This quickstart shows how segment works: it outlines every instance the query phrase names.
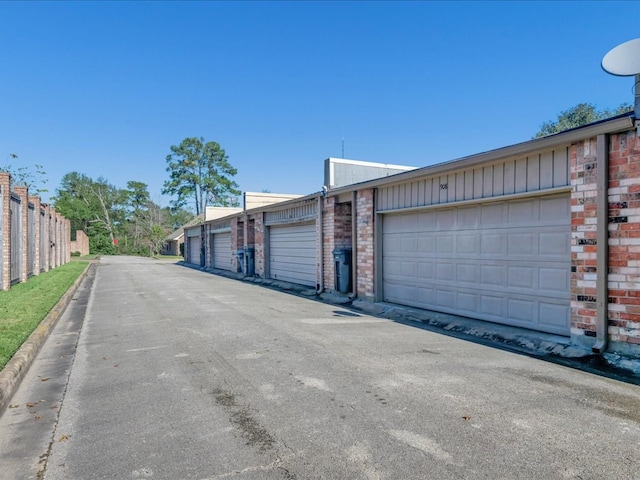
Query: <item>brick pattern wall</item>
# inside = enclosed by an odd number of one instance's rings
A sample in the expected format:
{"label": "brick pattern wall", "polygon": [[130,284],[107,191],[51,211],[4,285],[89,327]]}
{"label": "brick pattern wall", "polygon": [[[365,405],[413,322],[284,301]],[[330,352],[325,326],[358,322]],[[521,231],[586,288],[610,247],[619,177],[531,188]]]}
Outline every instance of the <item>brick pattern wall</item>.
{"label": "brick pattern wall", "polygon": [[233,218],[230,223],[231,231],[231,265],[232,271],[237,272],[241,271],[241,265],[239,264],[236,252],[244,247],[244,223],[238,218]]}
{"label": "brick pattern wall", "polygon": [[70,249],[71,253],[79,252],[82,257],[90,253],[89,246],[89,241],[88,237],[85,232],[81,230],[76,230],[76,240],[70,242]]}
{"label": "brick pattern wall", "polygon": [[609,267],[608,317],[609,321],[608,331],[610,342],[640,345],[640,140],[635,131],[632,131],[611,136],[609,146]]}
{"label": "brick pattern wall", "polygon": [[375,263],[374,242],[375,215],[374,214],[374,189],[357,191],[356,205],[357,231],[357,294],[360,298],[374,300],[374,276],[375,272],[374,267]]}
{"label": "brick pattern wall", "polygon": [[[607,303],[610,350],[640,357],[640,308],[640,140],[634,130],[609,136],[608,229],[609,268],[607,273],[608,287]],[[596,199],[598,194],[596,181],[597,171],[596,138],[574,144],[571,149],[571,180],[572,184],[571,205],[572,240],[571,251],[571,337],[579,343],[586,343],[595,336],[597,317],[596,277],[598,256]]]}
{"label": "brick pattern wall", "polygon": [[323,273],[323,283],[325,290],[331,291],[336,289],[335,280],[335,266],[333,262],[332,250],[334,249],[335,241],[334,229],[335,217],[336,197],[326,197],[322,203],[322,221],[323,247],[322,251]]}
{"label": "brick pattern wall", "polygon": [[21,186],[17,186],[13,188],[14,193],[20,197],[21,203],[21,215],[22,233],[20,241],[22,246],[21,251],[21,257],[20,282],[26,282],[28,278],[28,238],[29,234],[28,221],[28,191],[27,187]]}
{"label": "brick pattern wall", "polygon": [[254,221],[255,259],[255,274],[259,277],[265,278],[266,274],[265,267],[266,263],[265,256],[265,236],[264,213],[259,213],[250,219]]}
{"label": "brick pattern wall", "polygon": [[30,203],[34,205],[35,228],[35,232],[33,232],[34,243],[35,247],[34,252],[34,257],[31,259],[32,261],[31,269],[34,275],[40,275],[40,255],[41,233],[40,211],[41,201],[40,197],[36,196],[29,196],[28,199]]}
{"label": "brick pattern wall", "polygon": [[3,263],[0,266],[0,288],[3,290],[9,290],[10,286],[10,224],[10,176],[8,173],[0,172],[0,195],[2,195],[2,211],[0,211],[0,221],[2,224],[0,227],[0,246],[2,250],[0,261]]}
{"label": "brick pattern wall", "polygon": [[596,139],[593,138],[571,146],[571,183],[572,187],[571,200],[571,271],[571,332],[573,336],[584,336],[586,331],[595,334],[596,324],[596,306],[597,226],[596,222],[597,171]]}
{"label": "brick pattern wall", "polygon": [[[41,199],[36,196],[29,196],[28,188],[23,186],[16,186],[11,189],[11,175],[0,171],[0,194],[2,198],[0,213],[0,246],[2,250],[0,258],[0,290],[9,290],[11,286],[11,249],[16,248],[21,248],[21,266],[19,277],[21,282],[27,282],[30,269],[34,275],[66,263],[70,260],[70,221],[46,204],[41,203]],[[21,245],[12,245],[11,238],[10,203],[12,190],[21,199],[22,213],[20,220],[22,226]],[[29,225],[29,203],[34,204],[35,218],[35,225]],[[29,263],[29,237],[35,248],[31,267]],[[41,212],[45,212],[45,231],[41,229],[40,216]],[[54,236],[50,235],[50,215],[56,220],[55,227],[51,232]],[[45,250],[41,251],[41,240],[43,236],[45,241]],[[41,256],[45,267],[41,269]],[[56,248],[51,252],[52,243]]]}
{"label": "brick pattern wall", "polygon": [[351,202],[337,203],[336,197],[327,197],[323,203],[323,257],[324,275],[323,279],[325,289],[330,290],[336,290],[338,286],[335,283],[335,263],[333,257],[333,250],[336,248],[348,248],[352,247],[352,211]]}
{"label": "brick pattern wall", "polygon": [[44,225],[42,234],[44,237],[44,248],[43,253],[40,254],[44,256],[44,272],[49,271],[50,267],[50,257],[51,247],[50,249],[51,241],[49,224],[50,212],[50,208],[51,208],[49,204],[43,204],[44,216]]}

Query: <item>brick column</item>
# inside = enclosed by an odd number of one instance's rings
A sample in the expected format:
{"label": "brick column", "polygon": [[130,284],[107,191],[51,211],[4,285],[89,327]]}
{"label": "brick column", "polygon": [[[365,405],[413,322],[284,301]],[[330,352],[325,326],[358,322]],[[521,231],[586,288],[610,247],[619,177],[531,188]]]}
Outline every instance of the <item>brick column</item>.
{"label": "brick column", "polygon": [[264,213],[255,214],[255,224],[254,222],[255,230],[254,236],[255,244],[255,274],[259,277],[265,278],[266,273],[265,268],[265,234]]}
{"label": "brick column", "polygon": [[70,252],[71,232],[71,221],[63,217],[64,218],[65,226],[65,263],[66,263],[70,262],[71,250]]}
{"label": "brick column", "polygon": [[640,139],[635,131],[611,135],[609,145],[609,275],[608,309],[610,350],[640,358]]}
{"label": "brick column", "polygon": [[10,219],[10,188],[11,178],[9,173],[0,172],[0,250],[2,253],[0,259],[0,289],[5,290],[10,290],[10,252],[11,248]]}
{"label": "brick column", "polygon": [[[28,237],[29,233],[28,220],[28,188],[24,186],[16,186],[13,190],[16,195],[20,197],[21,205],[21,215],[22,233],[19,240],[20,244],[21,261],[20,270],[20,282],[22,283],[28,281]],[[11,245],[13,249],[15,246]]]}
{"label": "brick column", "polygon": [[51,247],[50,258],[51,262],[49,267],[53,269],[58,266],[58,248],[59,250],[58,241],[57,214],[54,208],[52,206],[50,209],[51,226],[50,229],[50,243]]}
{"label": "brick column", "polygon": [[60,213],[56,212],[56,223],[57,227],[56,236],[56,266],[58,267],[62,265],[64,243],[63,234],[63,224],[62,217]]}
{"label": "brick column", "polygon": [[42,233],[41,231],[40,212],[41,200],[39,196],[29,196],[28,201],[34,205],[35,221],[35,232],[31,232],[30,234],[33,235],[35,244],[35,254],[33,260],[33,275],[40,275],[40,249],[41,237]]}
{"label": "brick column", "polygon": [[363,299],[374,300],[375,290],[375,259],[374,242],[375,222],[374,189],[357,191],[356,207],[357,227],[357,283],[356,292],[358,297]]}
{"label": "brick column", "polygon": [[323,220],[323,256],[322,260],[324,265],[323,272],[324,272],[323,281],[324,288],[329,291],[338,289],[335,283],[335,267],[332,252],[335,247],[335,237],[334,233],[335,213],[336,197],[325,197],[322,202],[323,208],[322,216]]}
{"label": "brick column", "polygon": [[44,223],[42,235],[43,235],[43,239],[44,249],[41,255],[44,255],[44,267],[43,271],[45,272],[49,271],[50,267],[50,250],[51,252],[50,244],[51,240],[50,233],[50,208],[51,208],[49,204],[41,204],[44,211]]}
{"label": "brick column", "polygon": [[597,254],[597,172],[596,139],[592,138],[571,146],[571,287],[571,337],[577,343],[591,345],[595,339],[597,316],[596,280]]}

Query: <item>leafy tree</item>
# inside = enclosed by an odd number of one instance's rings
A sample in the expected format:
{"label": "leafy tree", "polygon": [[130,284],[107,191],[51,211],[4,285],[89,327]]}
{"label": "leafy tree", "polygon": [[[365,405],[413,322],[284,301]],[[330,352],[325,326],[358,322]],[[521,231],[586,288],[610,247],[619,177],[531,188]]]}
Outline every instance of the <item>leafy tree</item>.
{"label": "leafy tree", "polygon": [[[31,166],[22,165],[20,166],[15,166],[8,162],[6,166],[0,166],[0,172],[5,172],[10,173],[12,183],[15,185],[27,186],[30,194],[37,195],[48,192],[45,186],[48,180],[46,177],[46,173],[42,165],[38,164]],[[12,153],[8,155],[7,159],[14,161],[18,160],[18,155]]]}
{"label": "leafy tree", "polygon": [[135,181],[128,181],[125,193],[127,213],[126,224],[126,229],[124,237],[125,241],[124,246],[120,248],[125,253],[144,255],[154,255],[158,254],[167,235],[170,231],[167,212],[150,200],[147,184]]}
{"label": "leafy tree", "polygon": [[173,231],[181,227],[191,221],[195,216],[192,211],[182,208],[168,207],[164,207],[164,212],[167,223],[171,231]]}
{"label": "leafy tree", "polygon": [[626,103],[621,104],[618,108],[613,110],[607,109],[601,110],[597,110],[593,104],[587,103],[581,103],[573,107],[560,113],[555,121],[548,121],[543,123],[534,138],[538,138],[554,134],[591,123],[604,119],[628,112],[634,108],[631,105]]}
{"label": "leafy tree", "polygon": [[123,191],[108,183],[106,179],[100,177],[96,181],[85,175],[74,171],[64,176],[53,200],[56,210],[62,214],[71,221],[72,230],[81,229],[89,236],[91,251],[98,253],[115,253],[114,242],[118,228],[120,228],[123,222],[124,212],[123,205],[125,197]]}
{"label": "leafy tree", "polygon": [[205,142],[203,138],[190,137],[183,140],[178,146],[170,146],[171,153],[165,157],[168,165],[166,170],[170,175],[170,179],[164,183],[163,193],[178,196],[172,203],[177,208],[183,207],[193,200],[195,207],[196,215],[205,212],[208,205],[228,206],[234,202],[233,197],[240,194],[237,183],[231,179],[237,174],[237,170],[228,161],[228,156],[217,142]]}

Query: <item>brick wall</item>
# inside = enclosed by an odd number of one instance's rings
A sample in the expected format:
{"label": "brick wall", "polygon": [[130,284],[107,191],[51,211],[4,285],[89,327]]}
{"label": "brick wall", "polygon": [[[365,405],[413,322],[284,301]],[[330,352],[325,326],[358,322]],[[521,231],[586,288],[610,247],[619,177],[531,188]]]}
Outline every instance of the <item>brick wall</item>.
{"label": "brick wall", "polygon": [[71,253],[79,252],[82,257],[90,253],[89,248],[89,239],[85,232],[81,230],[76,230],[76,240],[70,242],[70,249]]}
{"label": "brick wall", "polygon": [[238,261],[238,258],[236,252],[244,247],[244,222],[237,218],[232,218],[230,222],[231,234],[231,261],[232,271],[237,272],[241,271],[241,266]]}
{"label": "brick wall", "polygon": [[[611,135],[609,146],[609,269],[608,315],[609,321],[608,331],[613,350],[618,349],[624,344],[638,346],[640,342],[640,140],[635,131]],[[640,357],[640,350],[635,347],[636,355]]]}
{"label": "brick wall", "polygon": [[0,246],[2,250],[0,261],[2,262],[0,266],[0,287],[4,290],[9,290],[10,286],[10,224],[10,176],[8,173],[0,172],[0,194],[2,197],[0,204],[2,208],[0,212],[0,222],[3,222],[0,226]]}
{"label": "brick wall", "polygon": [[251,217],[254,222],[255,269],[255,274],[260,277],[265,278],[266,274],[265,269],[266,262],[265,261],[265,233],[264,216],[263,212]]}
{"label": "brick wall", "polygon": [[28,278],[28,238],[29,234],[28,221],[28,191],[27,187],[21,186],[17,186],[13,188],[14,193],[20,197],[21,205],[21,215],[22,233],[20,241],[21,245],[20,282],[26,282]]}
{"label": "brick wall", "polygon": [[592,138],[571,147],[571,182],[572,186],[571,201],[571,229],[572,233],[571,258],[571,332],[573,337],[581,337],[595,335],[596,325],[596,308],[597,226],[596,222],[597,172],[596,139]]}
{"label": "brick wall", "polygon": [[[0,245],[1,249],[0,264],[0,290],[9,290],[11,286],[11,249],[19,249],[21,263],[19,275],[20,282],[27,282],[30,272],[35,275],[66,263],[70,260],[70,222],[61,215],[56,213],[49,205],[41,203],[41,199],[36,196],[29,196],[28,187],[20,186],[11,187],[11,177],[8,173],[0,172],[0,227]],[[10,215],[11,191],[21,199],[21,213],[20,220],[22,233],[16,245],[12,245],[11,238],[11,224]],[[51,232],[54,236],[50,237],[50,229],[49,213],[57,219],[56,228]],[[29,224],[29,203],[34,206],[35,224]],[[42,230],[40,220],[40,214],[44,211],[46,228]],[[51,249],[51,242],[55,243],[54,257],[50,258]],[[28,251],[30,242],[34,249],[31,259]],[[45,248],[41,251],[41,237],[45,242]]]}
{"label": "brick wall", "polygon": [[[634,130],[609,136],[608,205],[608,279],[607,306],[609,351],[640,357],[640,268],[640,140]],[[571,336],[576,343],[588,344],[594,341],[597,319],[597,299],[596,284],[598,254],[596,200],[598,194],[596,180],[598,167],[596,151],[596,139],[592,138],[573,145],[571,149],[571,179],[572,183],[571,206],[572,239],[571,294]]]}
{"label": "brick wall", "polygon": [[323,273],[323,280],[325,289],[330,290],[336,290],[335,279],[335,263],[333,257],[333,250],[337,248],[348,248],[352,247],[352,213],[351,202],[338,203],[336,197],[329,197],[324,199],[323,206],[323,264],[324,268]]}
{"label": "brick wall", "polygon": [[373,300],[375,291],[374,288],[375,261],[374,244],[374,223],[375,219],[374,210],[374,189],[357,191],[356,206],[357,230],[357,294],[359,298]]}
{"label": "brick wall", "polygon": [[326,197],[322,203],[322,221],[323,247],[322,251],[323,273],[323,284],[325,289],[329,291],[336,289],[335,282],[335,266],[333,262],[332,250],[334,249],[335,241],[334,229],[335,217],[335,213],[336,197]]}

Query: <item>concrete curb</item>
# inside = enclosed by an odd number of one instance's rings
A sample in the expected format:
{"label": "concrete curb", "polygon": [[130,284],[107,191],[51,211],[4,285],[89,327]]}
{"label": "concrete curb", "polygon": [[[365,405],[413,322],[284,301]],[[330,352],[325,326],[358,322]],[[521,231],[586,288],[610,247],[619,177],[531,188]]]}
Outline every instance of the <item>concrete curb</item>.
{"label": "concrete curb", "polygon": [[35,329],[24,343],[0,372],[0,414],[4,411],[36,357],[44,343],[71,301],[79,286],[94,263],[90,262],[72,285]]}

